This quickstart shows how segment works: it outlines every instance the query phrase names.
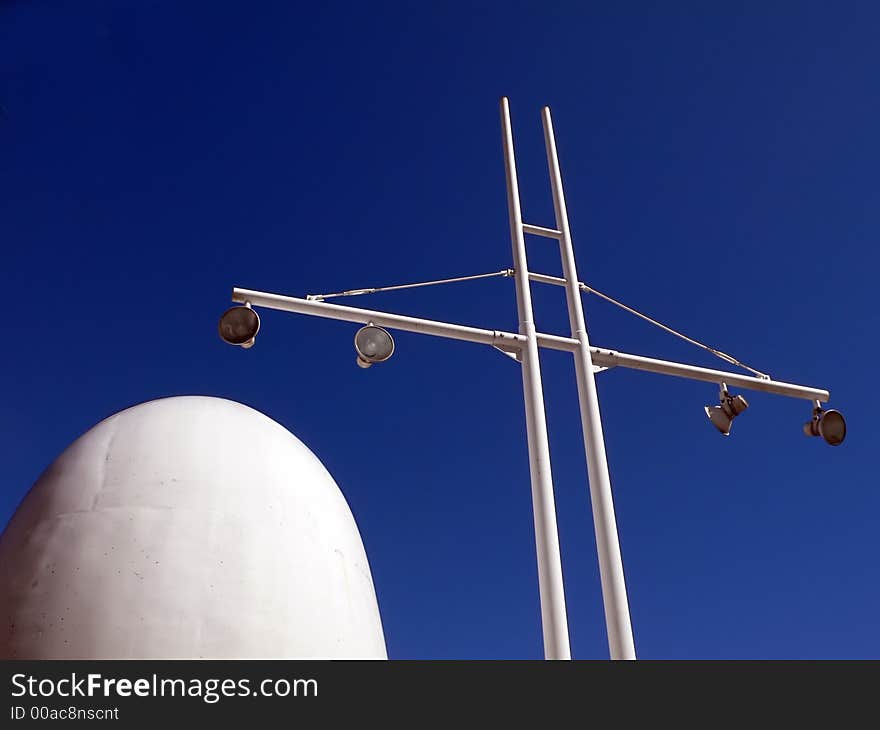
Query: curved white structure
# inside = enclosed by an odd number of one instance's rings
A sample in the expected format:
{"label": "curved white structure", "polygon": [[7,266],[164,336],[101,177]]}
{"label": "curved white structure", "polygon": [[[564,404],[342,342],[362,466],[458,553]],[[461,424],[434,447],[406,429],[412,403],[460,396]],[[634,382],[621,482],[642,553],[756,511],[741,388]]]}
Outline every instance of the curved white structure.
{"label": "curved white structure", "polygon": [[249,407],[225,399],[192,396],[162,399],[135,406],[102,421],[64,451],[33,486],[0,539],[0,658],[387,658],[382,628],[370,570],[357,527],[337,484],[310,450],[282,426]]}

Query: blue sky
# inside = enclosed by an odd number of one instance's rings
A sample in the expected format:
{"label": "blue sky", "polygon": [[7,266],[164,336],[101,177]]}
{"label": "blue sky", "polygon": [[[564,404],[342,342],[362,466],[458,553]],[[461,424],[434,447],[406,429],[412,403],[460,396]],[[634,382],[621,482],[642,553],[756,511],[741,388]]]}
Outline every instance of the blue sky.
{"label": "blue sky", "polygon": [[[552,107],[581,279],[782,379],[828,389],[849,420],[848,440],[836,450],[801,434],[810,403],[755,393],[727,439],[714,432],[701,407],[716,400],[715,386],[619,369],[600,374],[598,383],[638,656],[645,658],[863,658],[880,656],[876,452],[877,273],[880,195],[878,7],[872,3],[752,2],[728,8],[702,3],[337,3],[9,2],[0,5],[0,227],[6,307],[0,524],[4,524],[37,476],[70,442],[104,417],[135,403],[176,394],[211,394],[245,402],[284,424],[320,457],[344,491],[365,539],[391,658],[540,658],[542,646],[520,375],[515,364],[489,348],[399,332],[394,359],[365,371],[354,365],[353,325],[267,311],[254,349],[229,348],[217,338],[216,323],[235,285],[294,295],[479,273],[511,266],[497,103],[502,94],[511,98],[525,219],[546,226],[553,220],[540,123],[541,105]],[[564,353],[542,355],[572,649],[576,658],[604,658],[607,650],[572,364]],[[512,281],[490,280],[359,298],[360,305],[498,329],[517,329]],[[714,367],[719,361],[589,296],[585,303],[592,344]],[[568,323],[561,289],[534,288],[539,329],[565,335]],[[532,269],[558,275],[556,248],[538,238],[528,242]]]}

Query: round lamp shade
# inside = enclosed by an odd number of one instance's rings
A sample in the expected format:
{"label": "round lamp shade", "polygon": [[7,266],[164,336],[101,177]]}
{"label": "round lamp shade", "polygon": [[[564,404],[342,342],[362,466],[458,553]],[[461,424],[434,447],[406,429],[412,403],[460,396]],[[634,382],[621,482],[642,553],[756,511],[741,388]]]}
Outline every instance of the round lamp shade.
{"label": "round lamp shade", "polygon": [[252,346],[254,339],[260,328],[260,318],[254,310],[246,306],[237,306],[229,309],[222,315],[218,326],[220,337],[229,344],[241,346],[246,348]]}
{"label": "round lamp shade", "polygon": [[367,363],[375,363],[382,362],[390,358],[394,351],[394,341],[390,334],[383,328],[373,325],[369,325],[360,329],[355,335],[355,348],[360,359]]}
{"label": "round lamp shade", "polygon": [[111,416],[80,437],[55,460],[28,493],[0,539],[0,658],[39,659],[92,658],[386,658],[384,638],[370,570],[357,526],[338,486],[314,454],[281,425],[243,404],[211,397],[175,397],[144,403]]}
{"label": "round lamp shade", "polygon": [[819,424],[819,433],[826,442],[831,445],[839,445],[844,441],[846,434],[846,424],[843,416],[839,411],[831,409],[823,412]]}

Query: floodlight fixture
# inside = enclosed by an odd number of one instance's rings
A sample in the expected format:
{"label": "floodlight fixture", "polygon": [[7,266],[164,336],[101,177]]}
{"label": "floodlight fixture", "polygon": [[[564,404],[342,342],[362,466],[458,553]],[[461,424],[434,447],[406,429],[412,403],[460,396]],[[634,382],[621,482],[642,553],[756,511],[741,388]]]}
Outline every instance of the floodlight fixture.
{"label": "floodlight fixture", "polygon": [[221,316],[218,327],[220,337],[228,344],[239,346],[245,349],[252,347],[260,327],[260,317],[251,307],[250,303],[246,302],[243,306],[237,306],[229,309]]}
{"label": "floodlight fixture", "polygon": [[804,433],[808,436],[821,436],[826,443],[833,446],[839,445],[844,441],[846,434],[846,423],[844,417],[839,411],[832,409],[824,410],[817,400],[814,406],[812,419],[804,425]]}
{"label": "floodlight fixture", "polygon": [[384,362],[390,358],[394,351],[394,340],[387,330],[370,323],[359,329],[355,336],[354,343],[357,354],[356,362],[358,366],[365,369],[370,367],[375,363]]}
{"label": "floodlight fixture", "polygon": [[725,436],[729,435],[733,419],[748,408],[748,403],[742,395],[731,396],[727,389],[725,384],[721,382],[719,395],[720,403],[718,406],[705,406],[704,409],[711,423]]}
{"label": "floodlight fixture", "polygon": [[[597,549],[610,657],[614,659],[636,659],[634,643],[595,380],[595,372],[615,366],[685,378],[720,386],[719,404],[705,407],[706,416],[722,435],[728,436],[733,419],[749,407],[744,397],[728,393],[726,381],[735,387],[805,399],[814,403],[813,419],[804,429],[810,435],[821,435],[829,444],[841,444],[846,431],[843,417],[836,411],[823,411],[819,405],[831,397],[827,390],[778,381],[718,350],[701,343],[580,282],[578,275],[549,107],[541,111],[556,223],[552,226],[534,225],[523,221],[508,99],[502,98],[500,107],[513,267],[497,272],[392,286],[349,290],[300,298],[240,288],[233,289],[233,302],[354,323],[360,327],[354,338],[358,367],[367,368],[392,357],[395,342],[387,331],[373,322],[399,330],[492,346],[520,363],[534,516],[534,529],[545,658],[568,660],[571,656],[551,467],[539,347],[573,354]],[[513,278],[520,327],[514,332],[487,329],[331,303],[325,299],[485,278],[498,275]],[[590,292],[728,362],[751,372],[750,376],[630,354],[591,346],[583,313],[582,292]],[[571,334],[567,337],[537,331],[530,289],[530,281],[564,286]],[[558,241],[562,262],[562,277],[550,276],[529,271],[525,241],[527,235]],[[252,344],[260,321],[243,308],[228,311],[220,322],[223,340],[246,348]],[[232,318],[229,332],[223,331],[226,318]]]}

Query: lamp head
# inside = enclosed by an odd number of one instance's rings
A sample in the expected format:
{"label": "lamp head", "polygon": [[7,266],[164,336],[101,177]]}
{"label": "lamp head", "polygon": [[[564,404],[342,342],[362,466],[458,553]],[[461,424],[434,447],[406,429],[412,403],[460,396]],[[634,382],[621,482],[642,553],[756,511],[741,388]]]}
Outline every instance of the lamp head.
{"label": "lamp head", "polygon": [[387,361],[394,352],[394,340],[388,331],[371,323],[358,330],[355,336],[354,343],[357,354],[357,364],[362,368],[367,368],[375,363]]}
{"label": "lamp head", "polygon": [[218,327],[220,337],[229,344],[239,346],[245,349],[252,347],[260,327],[260,318],[247,302],[244,306],[238,306],[230,308],[221,316]]}
{"label": "lamp head", "polygon": [[814,407],[812,419],[804,425],[804,433],[809,436],[821,436],[826,443],[833,446],[839,445],[844,441],[846,434],[846,423],[844,417],[839,411],[832,409],[824,410],[818,404]]}
{"label": "lamp head", "polygon": [[704,409],[711,423],[725,436],[729,435],[733,419],[748,408],[748,403],[742,395],[731,396],[722,382],[719,396],[720,404],[717,406],[705,406]]}

